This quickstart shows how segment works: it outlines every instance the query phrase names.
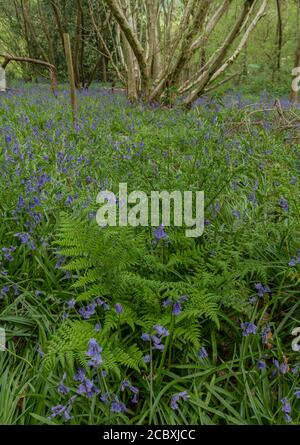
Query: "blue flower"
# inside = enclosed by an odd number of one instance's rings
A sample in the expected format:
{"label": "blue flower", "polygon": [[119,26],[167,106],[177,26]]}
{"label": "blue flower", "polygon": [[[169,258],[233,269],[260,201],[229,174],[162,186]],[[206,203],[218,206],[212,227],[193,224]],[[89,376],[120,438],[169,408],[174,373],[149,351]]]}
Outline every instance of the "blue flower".
{"label": "blue flower", "polygon": [[198,353],[198,358],[202,359],[206,359],[208,356],[208,354],[205,348],[206,347],[201,347],[200,351]]}
{"label": "blue flower", "polygon": [[12,262],[14,259],[12,255],[10,254],[16,250],[16,247],[12,246],[9,247],[3,247],[2,250],[4,257],[7,261]]}
{"label": "blue flower", "polygon": [[85,377],[84,377],[79,386],[77,392],[82,395],[85,395],[90,398],[99,393],[99,390],[91,380]]}
{"label": "blue flower", "polygon": [[85,369],[79,368],[73,377],[73,380],[76,381],[83,381],[85,379],[86,371],[84,370]]}
{"label": "blue flower", "polygon": [[28,246],[33,250],[35,249],[35,245],[32,239],[30,234],[26,232],[24,233],[16,233],[15,236],[19,238],[22,244],[24,244]]}
{"label": "blue flower", "polygon": [[281,398],[282,407],[282,411],[284,414],[285,419],[287,423],[289,423],[293,420],[292,419],[290,415],[291,411],[291,406],[287,398],[283,398],[282,400]]}
{"label": "blue flower", "polygon": [[9,287],[10,286],[6,285],[5,286],[4,285],[0,291],[0,298],[2,298],[6,296],[7,296],[7,295],[9,291]]}
{"label": "blue flower", "polygon": [[256,283],[258,284],[255,284],[255,288],[257,291],[259,298],[263,298],[265,294],[270,293],[271,291],[269,287],[270,286],[265,286],[260,283]]}
{"label": "blue flower", "polygon": [[66,205],[69,206],[70,206],[73,201],[74,201],[74,197],[70,195],[69,195],[66,200]]}
{"label": "blue flower", "polygon": [[96,332],[99,332],[101,329],[101,324],[98,322],[97,322],[94,329],[95,329]]}
{"label": "blue flower", "polygon": [[300,399],[300,388],[296,388],[294,392],[294,396],[295,395],[297,399]]}
{"label": "blue flower", "polygon": [[232,210],[232,214],[235,218],[239,219],[241,218],[241,214],[238,210],[234,209]]}
{"label": "blue flower", "polygon": [[289,367],[287,363],[282,363],[279,368],[281,373],[284,375],[289,371]]}
{"label": "blue flower", "polygon": [[72,299],[68,301],[67,304],[69,309],[73,309],[74,308],[76,304],[76,300],[74,299]]}
{"label": "blue flower", "polygon": [[279,202],[279,206],[286,212],[288,212],[289,208],[288,201],[286,199],[282,198],[281,198]]}
{"label": "blue flower", "polygon": [[131,385],[130,384],[129,380],[123,380],[120,385],[120,391],[122,392],[127,388]]}
{"label": "blue flower", "polygon": [[294,267],[298,264],[300,263],[300,250],[299,250],[296,256],[293,257],[288,264],[289,264],[290,267]]}
{"label": "blue flower", "polygon": [[253,296],[250,296],[248,300],[251,305],[255,304],[257,300],[256,296],[252,295]]}
{"label": "blue flower", "polygon": [[146,342],[151,340],[150,335],[146,333],[143,333],[141,337],[142,340]]}
{"label": "blue flower", "polygon": [[146,364],[151,362],[151,356],[149,355],[145,355],[143,358],[144,363],[146,363]]}
{"label": "blue flower", "polygon": [[176,316],[180,314],[182,310],[181,305],[179,301],[176,301],[173,306],[173,309],[172,314]]}
{"label": "blue flower", "polygon": [[177,410],[179,409],[178,405],[178,401],[181,399],[185,400],[185,401],[189,399],[189,396],[187,391],[183,391],[183,392],[178,393],[174,395],[173,396],[171,400],[171,407],[173,410]]}
{"label": "blue flower", "polygon": [[51,415],[48,417],[53,418],[54,418],[58,416],[62,416],[66,422],[67,420],[68,422],[72,418],[69,413],[69,408],[66,406],[59,404],[59,405],[52,407],[51,408]]}
{"label": "blue flower", "polygon": [[261,370],[266,368],[267,366],[265,361],[261,359],[257,361],[257,368]]}
{"label": "blue flower", "polygon": [[125,404],[117,399],[111,404],[111,412],[116,413],[122,413],[127,411]]}
{"label": "blue flower", "polygon": [[124,310],[123,309],[122,305],[119,303],[118,302],[115,306],[116,313],[119,314],[123,313]]}
{"label": "blue flower", "polygon": [[251,334],[256,334],[257,329],[256,325],[250,322],[244,322],[246,323],[241,323],[240,327],[243,329],[243,336],[247,337],[248,336]]}
{"label": "blue flower", "polygon": [[93,315],[95,314],[97,305],[96,302],[92,302],[85,308],[83,307],[78,310],[78,312],[84,319],[88,319]]}
{"label": "blue flower", "polygon": [[155,325],[153,328],[157,333],[158,335],[163,336],[168,336],[169,334],[169,333],[163,326],[159,325]]}
{"label": "blue flower", "polygon": [[96,340],[96,339],[90,339],[89,342],[89,348],[85,355],[87,355],[91,357],[91,359],[88,363],[89,366],[95,367],[99,367],[102,363],[103,360],[102,359],[101,352],[102,354],[102,349],[99,345]]}
{"label": "blue flower", "polygon": [[67,395],[69,393],[70,389],[71,388],[66,387],[63,383],[60,383],[59,387],[58,385],[58,392],[64,395]]}
{"label": "blue flower", "polygon": [[162,223],[154,232],[154,238],[153,243],[157,244],[159,241],[163,240],[168,241],[169,239],[168,235],[167,234],[164,230],[164,226]]}
{"label": "blue flower", "polygon": [[263,344],[268,344],[270,339],[271,334],[271,330],[270,325],[266,325],[263,329],[261,333],[262,343]]}
{"label": "blue flower", "polygon": [[109,401],[109,394],[110,393],[106,392],[100,396],[100,400],[105,403],[108,403]]}

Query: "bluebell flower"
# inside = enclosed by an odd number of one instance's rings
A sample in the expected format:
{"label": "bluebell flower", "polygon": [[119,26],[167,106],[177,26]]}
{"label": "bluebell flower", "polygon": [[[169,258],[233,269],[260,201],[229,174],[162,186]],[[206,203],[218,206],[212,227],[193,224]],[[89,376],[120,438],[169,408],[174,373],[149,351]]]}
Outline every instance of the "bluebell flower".
{"label": "bluebell flower", "polygon": [[287,200],[283,198],[282,197],[279,201],[279,206],[286,212],[288,212],[289,208],[289,205]]}
{"label": "bluebell flower", "polygon": [[4,257],[8,262],[12,262],[14,259],[12,255],[11,255],[16,249],[16,247],[12,246],[8,247],[3,247],[2,250]]}
{"label": "bluebell flower", "polygon": [[281,373],[284,375],[289,371],[289,367],[287,363],[282,363],[279,368]]}
{"label": "bluebell flower", "polygon": [[102,349],[95,339],[94,340],[93,338],[89,340],[89,348],[85,355],[87,355],[91,357],[91,359],[88,363],[89,366],[95,367],[99,367],[102,363],[102,357],[101,352],[102,354]]}
{"label": "bluebell flower", "polygon": [[76,300],[74,298],[72,299],[67,302],[67,305],[69,309],[73,309],[74,308],[76,304]]}
{"label": "bluebell flower", "polygon": [[70,206],[73,201],[74,201],[74,197],[70,195],[66,198],[66,205],[69,206]]}
{"label": "bluebell flower", "polygon": [[95,314],[97,305],[95,302],[91,302],[86,308],[84,307],[80,308],[78,311],[78,312],[84,319],[88,319],[93,315]]}
{"label": "bluebell flower", "polygon": [[55,269],[60,269],[65,262],[65,257],[61,255],[57,255],[57,257],[56,255],[57,261],[55,265]]}
{"label": "bluebell flower", "polygon": [[252,295],[253,296],[250,296],[248,300],[250,302],[248,303],[252,305],[254,304],[258,301],[257,300],[256,296]]}
{"label": "bluebell flower", "polygon": [[79,368],[73,377],[73,380],[76,381],[82,381],[84,380],[86,375],[86,371],[84,369],[80,368]]}
{"label": "bluebell flower", "polygon": [[117,399],[111,404],[111,412],[116,413],[122,413],[127,411],[125,404]]}
{"label": "bluebell flower", "polygon": [[163,326],[159,325],[155,325],[153,328],[157,333],[158,335],[163,336],[168,336],[169,334],[169,333]]}
{"label": "bluebell flower", "polygon": [[299,250],[296,256],[293,257],[288,264],[289,264],[290,267],[294,267],[298,264],[300,264],[300,250]]}
{"label": "bluebell flower", "polygon": [[129,389],[133,394],[133,396],[131,400],[131,403],[136,404],[138,403],[139,397],[139,389],[137,387],[130,385]]}
{"label": "bluebell flower", "polygon": [[154,343],[153,346],[153,348],[158,350],[162,352],[164,349],[164,345],[160,343]]}
{"label": "bluebell flower", "polygon": [[7,295],[9,291],[9,287],[8,285],[4,285],[0,291],[0,298],[4,298],[6,295],[7,297]]}
{"label": "bluebell flower", "polygon": [[157,244],[159,241],[163,240],[168,241],[169,239],[168,235],[167,234],[164,229],[164,225],[162,223],[154,232],[154,238],[153,243]]}
{"label": "bluebell flower", "polygon": [[151,362],[151,356],[149,355],[145,355],[143,358],[144,363],[146,363],[146,364]]}
{"label": "bluebell flower", "polygon": [[260,360],[257,361],[257,368],[261,370],[264,369],[266,369],[267,366],[265,360],[260,359]]}
{"label": "bluebell flower", "polygon": [[110,309],[110,307],[105,301],[102,306],[104,310],[105,311],[109,311]]}
{"label": "bluebell flower", "polygon": [[85,395],[90,398],[99,393],[99,389],[95,386],[94,382],[89,379],[85,377],[84,377],[79,386],[77,392],[82,395]]}
{"label": "bluebell flower", "polygon": [[66,387],[63,383],[60,383],[59,387],[58,385],[58,392],[64,395],[67,395],[69,393],[70,389],[71,388]]}
{"label": "bluebell flower", "polygon": [[122,305],[119,303],[118,302],[115,306],[116,313],[119,314],[123,313],[124,310],[123,309]]}
{"label": "bluebell flower", "polygon": [[150,335],[146,333],[143,333],[141,337],[142,340],[146,342],[151,340]]}
{"label": "bluebell flower", "polygon": [[69,408],[66,406],[59,404],[59,405],[52,407],[51,408],[51,415],[48,417],[53,418],[54,418],[58,416],[62,416],[63,417],[65,421],[69,421],[72,418],[69,413]]}
{"label": "bluebell flower", "polygon": [[97,297],[95,300],[95,303],[99,306],[101,307],[105,303],[101,298]]}
{"label": "bluebell flower", "polygon": [[300,399],[300,388],[296,388],[294,392],[294,396],[295,395],[297,399]]}
{"label": "bluebell flower", "polygon": [[105,403],[108,403],[109,401],[109,394],[110,393],[106,392],[104,393],[100,396],[100,400]]}
{"label": "bluebell flower", "polygon": [[248,200],[254,204],[255,205],[257,205],[256,193],[254,192],[248,195]]}
{"label": "bluebell flower", "polygon": [[281,398],[282,407],[282,411],[284,414],[285,419],[287,423],[289,423],[293,420],[292,419],[290,415],[291,411],[291,406],[287,398],[283,398],[282,400]]}
{"label": "bluebell flower", "polygon": [[12,136],[8,134],[5,136],[5,140],[8,145],[12,142]]}
{"label": "bluebell flower", "polygon": [[96,332],[99,332],[101,329],[101,324],[98,322],[97,322],[94,329],[95,329]]}
{"label": "bluebell flower", "polygon": [[129,380],[123,380],[120,385],[120,390],[122,393],[125,389],[130,387],[130,383]]}
{"label": "bluebell flower", "polygon": [[201,347],[200,351],[198,353],[198,358],[202,359],[206,359],[208,356],[208,354],[205,348],[206,347]]}
{"label": "bluebell flower", "polygon": [[155,335],[151,335],[151,339],[154,345],[157,345],[161,343],[161,338]]}
{"label": "bluebell flower", "polygon": [[182,310],[181,305],[179,301],[176,301],[173,306],[173,309],[172,314],[176,316],[180,314]]}
{"label": "bluebell flower", "polygon": [[272,375],[273,376],[277,375],[280,367],[279,361],[275,358],[273,358],[272,361],[274,365],[275,369],[273,370]]}
{"label": "bluebell flower", "polygon": [[185,400],[185,401],[189,399],[189,396],[187,391],[183,391],[183,392],[178,393],[174,395],[173,396],[171,400],[171,407],[173,410],[177,410],[179,409],[178,402],[181,399]]}
{"label": "bluebell flower", "polygon": [[270,325],[266,325],[263,329],[261,333],[262,343],[263,344],[268,344],[270,339],[271,330]]}
{"label": "bluebell flower", "polygon": [[244,322],[246,323],[241,323],[240,327],[243,329],[243,336],[247,337],[248,336],[251,334],[256,334],[257,329],[256,325],[250,322]]}
{"label": "bluebell flower", "polygon": [[270,293],[271,291],[269,287],[270,286],[265,286],[260,283],[256,283],[255,286],[255,288],[257,291],[259,298],[263,298],[265,294]]}
{"label": "bluebell flower", "polygon": [[19,196],[18,199],[17,206],[17,210],[20,212],[25,206],[25,202],[23,197],[21,196]]}

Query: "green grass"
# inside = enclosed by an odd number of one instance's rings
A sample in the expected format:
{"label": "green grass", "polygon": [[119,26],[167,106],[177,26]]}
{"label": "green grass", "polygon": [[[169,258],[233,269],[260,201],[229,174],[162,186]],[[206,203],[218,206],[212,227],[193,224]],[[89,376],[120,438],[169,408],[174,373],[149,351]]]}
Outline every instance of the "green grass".
{"label": "green grass", "polygon": [[[96,88],[79,96],[79,113],[77,127],[73,128],[66,90],[55,100],[43,86],[35,89],[28,87],[1,97],[0,168],[0,250],[0,326],[6,329],[8,351],[0,352],[0,424],[49,424],[64,423],[63,417],[49,418],[51,407],[66,403],[74,394],[70,424],[239,424],[272,425],[285,423],[281,400],[287,397],[291,405],[292,424],[300,424],[300,402],[293,393],[299,386],[299,352],[291,351],[292,329],[298,326],[300,318],[299,289],[300,269],[287,264],[299,251],[300,214],[299,199],[299,144],[292,131],[280,131],[275,113],[261,112],[250,115],[249,110],[228,106],[228,96],[216,98],[188,112],[180,109],[155,109],[141,105],[131,106],[123,96]],[[207,222],[203,236],[198,239],[187,239],[182,228],[166,228],[170,243],[153,245],[153,228],[101,229],[96,225],[94,214],[98,208],[96,197],[101,188],[117,192],[119,182],[127,182],[129,191],[174,190],[204,190]],[[165,352],[152,350],[140,339],[142,332],[149,332],[158,321],[171,332],[164,340]],[[90,398],[78,393],[78,384],[72,377],[79,366],[86,367],[89,378],[95,381],[101,392]],[[103,348],[103,363],[96,378],[87,363],[88,342],[93,335]],[[99,309],[89,320],[83,320],[77,309],[90,303],[98,295],[112,306],[108,313]],[[99,397],[108,391],[113,402],[113,393],[126,404],[128,411],[116,414]],[[183,311],[176,317],[161,303],[170,298],[174,300],[187,293],[190,299],[182,305]],[[140,391],[138,405],[132,405],[130,391],[119,392],[120,384],[126,378]],[[256,294],[255,283],[270,287],[270,292],[253,304],[249,304],[249,297]],[[170,408],[172,397],[183,390],[188,392],[189,400],[178,400],[178,411]],[[254,322],[258,333],[243,337],[241,322]],[[64,374],[70,391],[65,397],[57,391]],[[268,345],[262,343],[261,331],[270,324],[271,334]],[[23,245],[16,233],[30,233],[30,241]],[[1,249],[15,246],[10,262]],[[203,346],[208,350],[208,358],[200,359],[196,355]],[[119,317],[114,310],[115,303],[121,303],[125,311]],[[144,364],[140,357],[152,353],[152,364]],[[265,355],[266,369],[259,370],[256,363]],[[67,301],[73,298],[77,301],[75,309],[67,309]],[[288,366],[277,371],[273,358]],[[253,102],[266,102],[266,96],[251,98]],[[102,328],[98,334],[94,330],[95,322],[101,322]],[[86,278],[88,270],[95,275],[93,283]],[[283,208],[281,199],[288,200],[288,212]],[[108,371],[105,379],[99,374],[102,369]],[[59,250],[65,257],[60,265]]]}

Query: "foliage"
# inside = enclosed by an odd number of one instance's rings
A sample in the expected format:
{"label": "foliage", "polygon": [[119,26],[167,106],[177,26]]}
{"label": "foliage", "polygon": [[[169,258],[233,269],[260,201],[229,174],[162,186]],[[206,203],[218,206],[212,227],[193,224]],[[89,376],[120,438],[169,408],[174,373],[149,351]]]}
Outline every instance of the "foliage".
{"label": "foliage", "polygon": [[[290,263],[299,250],[299,144],[290,131],[279,131],[272,111],[256,111],[254,122],[249,125],[248,101],[241,95],[210,97],[187,112],[179,108],[167,109],[129,104],[123,95],[98,88],[80,93],[78,121],[74,127],[68,105],[67,90],[61,89],[57,99],[53,98],[42,88],[23,87],[1,97],[0,207],[1,211],[0,238],[0,326],[6,329],[7,351],[0,353],[0,424],[52,424],[68,422],[74,424],[282,424],[289,420],[281,402],[286,397],[291,406],[292,423],[299,424],[299,353],[291,349],[291,331],[299,325],[299,264]],[[196,239],[186,238],[184,228],[165,227],[169,242],[155,242],[155,227],[101,228],[95,223],[96,197],[100,190],[110,189],[117,194],[119,182],[128,182],[128,190],[181,190],[205,190],[205,228],[203,236]],[[142,334],[155,334],[155,325],[162,325],[170,335],[160,336],[163,352],[141,338]],[[85,378],[93,383],[91,394],[84,392],[79,381],[73,378],[79,367],[86,370]],[[101,348],[101,364],[95,368],[88,353],[93,338]],[[49,418],[52,407],[65,406],[73,419],[67,420],[63,415]],[[265,94],[251,99],[259,110],[274,100]],[[257,333],[244,336],[240,323],[254,323]],[[182,309],[174,313],[174,303],[179,300]],[[174,407],[174,396],[186,392],[180,399]],[[120,412],[113,412],[113,403],[119,403]],[[138,403],[134,399],[136,388],[140,391]],[[171,298],[172,305],[164,305]]]}

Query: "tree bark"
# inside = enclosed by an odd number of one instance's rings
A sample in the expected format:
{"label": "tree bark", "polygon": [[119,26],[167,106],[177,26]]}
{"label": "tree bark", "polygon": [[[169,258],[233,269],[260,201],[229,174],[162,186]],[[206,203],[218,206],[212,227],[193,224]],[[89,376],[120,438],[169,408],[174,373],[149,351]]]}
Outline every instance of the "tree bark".
{"label": "tree bark", "polygon": [[299,77],[300,71],[300,35],[299,37],[297,50],[296,52],[294,65],[293,74],[292,86],[290,94],[290,101],[293,103],[297,103],[298,98],[298,94],[299,88],[297,82],[297,78]]}
{"label": "tree bark", "polygon": [[145,53],[143,48],[132,27],[126,17],[118,1],[116,0],[105,0],[105,1],[111,10],[115,18],[123,32],[137,60],[141,74],[142,88],[145,98],[148,98],[150,85],[149,84],[149,79],[146,60],[145,59]]}
{"label": "tree bark", "polygon": [[52,90],[55,96],[57,95],[57,80],[56,67],[48,62],[27,57],[20,57],[7,54],[3,53],[0,53],[0,57],[4,58],[4,62],[2,64],[2,68],[5,70],[8,64],[12,61],[21,62],[25,62],[43,66],[48,68],[50,76]]}
{"label": "tree bark", "polygon": [[239,33],[241,29],[248,19],[251,13],[253,7],[257,0],[246,0],[244,3],[244,7],[241,13],[237,19],[230,33],[226,37],[223,44],[210,59],[205,66],[203,71],[198,78],[195,83],[196,87],[188,96],[184,101],[184,105],[188,107],[200,96],[207,85],[210,81],[212,77],[215,73],[221,66],[224,58],[229,48]]}

